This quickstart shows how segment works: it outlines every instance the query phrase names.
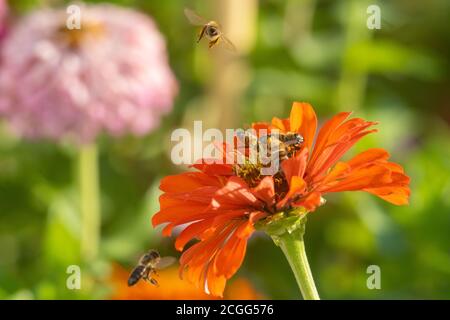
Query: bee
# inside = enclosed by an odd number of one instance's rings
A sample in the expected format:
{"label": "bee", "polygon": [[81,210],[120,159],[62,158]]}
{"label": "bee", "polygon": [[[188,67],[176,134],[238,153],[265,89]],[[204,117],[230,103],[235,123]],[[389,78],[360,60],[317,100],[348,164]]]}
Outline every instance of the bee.
{"label": "bee", "polygon": [[225,36],[221,30],[221,27],[219,23],[215,21],[209,21],[205,19],[197,14],[191,9],[185,8],[184,11],[185,14],[190,23],[197,26],[202,26],[202,27],[197,40],[198,44],[204,36],[209,40],[209,49],[220,43],[222,43],[225,47],[227,49],[231,51],[236,52],[236,48],[232,42]]}
{"label": "bee", "polygon": [[[304,141],[303,136],[298,133],[292,132],[281,133],[274,135],[270,133],[262,136],[258,138],[241,131],[237,134],[239,140],[244,142],[245,148],[250,148],[251,144],[252,145],[256,146],[256,151],[266,153],[264,154],[268,156],[276,152],[277,152],[280,161],[285,160],[293,156],[296,152],[300,150]],[[271,150],[271,146],[276,146],[276,150]]]}
{"label": "bee", "polygon": [[142,279],[158,287],[158,281],[152,277],[157,274],[157,270],[165,268],[169,266],[174,263],[176,259],[173,257],[161,257],[157,250],[151,249],[146,254],[142,255],[137,266],[133,269],[128,279],[128,286],[132,286],[136,284],[140,279]]}
{"label": "bee", "polygon": [[281,133],[276,136],[269,134],[263,136],[259,138],[259,144],[265,145],[263,146],[267,149],[274,144],[274,145],[278,147],[277,151],[279,156],[280,161],[285,160],[293,156],[296,152],[300,150],[304,140],[303,136],[297,133],[291,132],[286,133]]}

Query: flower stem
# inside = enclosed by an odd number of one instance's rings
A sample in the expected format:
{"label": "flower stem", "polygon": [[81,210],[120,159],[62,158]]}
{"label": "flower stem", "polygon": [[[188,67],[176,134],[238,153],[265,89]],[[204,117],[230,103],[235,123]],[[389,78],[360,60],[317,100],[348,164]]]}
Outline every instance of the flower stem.
{"label": "flower stem", "polygon": [[95,144],[88,144],[80,147],[79,154],[78,168],[79,184],[79,189],[82,228],[81,235],[81,254],[82,258],[85,262],[89,262],[95,259],[98,253],[100,233],[100,225],[101,221],[99,197],[98,160],[97,148]]}
{"label": "flower stem", "polygon": [[298,285],[305,300],[320,300],[312,275],[309,265],[305,249],[303,237],[304,231],[304,227],[301,227],[290,233],[286,232],[279,236],[274,237],[275,242],[282,250],[285,255],[294,274]]}

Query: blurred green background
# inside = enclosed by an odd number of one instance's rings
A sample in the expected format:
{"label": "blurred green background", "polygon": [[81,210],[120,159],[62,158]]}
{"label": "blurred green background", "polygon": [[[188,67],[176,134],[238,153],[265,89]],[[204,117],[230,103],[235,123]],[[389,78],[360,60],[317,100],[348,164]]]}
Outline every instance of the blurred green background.
{"label": "blurred green background", "polygon": [[[448,18],[450,2],[446,0],[347,1],[313,0],[179,1],[116,0],[108,2],[132,7],[153,17],[167,41],[171,65],[179,81],[180,91],[173,113],[165,117],[159,129],[144,138],[99,138],[102,219],[100,252],[96,262],[83,266],[83,290],[68,290],[65,285],[67,265],[80,264],[80,229],[76,169],[76,147],[72,145],[22,141],[10,134],[3,122],[0,126],[0,299],[53,299],[107,298],[111,290],[106,283],[113,261],[130,268],[141,253],[150,248],[158,248],[165,255],[179,255],[173,248],[173,239],[161,239],[159,230],[151,228],[150,216],[158,210],[159,182],[163,176],[186,170],[170,163],[170,134],[175,127],[192,128],[192,120],[204,120],[204,127],[234,128],[241,127],[254,121],[268,121],[274,116],[287,117],[292,101],[306,101],[312,104],[322,121],[338,111],[354,111],[356,116],[379,121],[379,132],[363,139],[346,157],[370,147],[382,147],[390,151],[393,160],[403,165],[411,178],[411,198],[409,207],[396,207],[361,192],[328,196],[326,205],[309,216],[306,234],[307,252],[319,292],[324,299],[413,299],[450,298],[450,64],[450,24]],[[238,274],[250,280],[258,291],[273,299],[297,299],[300,295],[286,259],[267,236],[259,233],[250,240],[246,258]],[[238,55],[230,55],[219,50],[208,50],[205,43],[195,44],[196,30],[190,27],[183,14],[183,7],[190,7],[207,17],[222,21],[226,32],[240,50]],[[42,5],[61,1],[11,0],[12,14],[19,16]],[[366,7],[376,3],[381,9],[382,21],[380,30],[368,30]],[[381,290],[368,290],[366,268],[373,263],[381,268]]]}

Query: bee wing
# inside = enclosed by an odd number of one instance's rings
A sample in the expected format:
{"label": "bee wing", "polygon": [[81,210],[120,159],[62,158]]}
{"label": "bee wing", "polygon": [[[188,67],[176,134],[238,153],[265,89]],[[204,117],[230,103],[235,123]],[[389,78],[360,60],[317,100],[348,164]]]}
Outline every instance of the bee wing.
{"label": "bee wing", "polygon": [[176,260],[176,258],[174,257],[169,256],[165,257],[162,257],[159,262],[155,267],[157,269],[163,269],[173,264]]}
{"label": "bee wing", "polygon": [[220,43],[228,50],[232,52],[237,52],[237,50],[235,46],[226,36],[222,34],[220,37]]}
{"label": "bee wing", "polygon": [[194,11],[188,8],[185,8],[184,11],[185,15],[191,24],[201,26],[199,25],[204,25],[208,23],[208,21],[194,12]]}
{"label": "bee wing", "polygon": [[[236,136],[238,141],[237,146],[233,151],[234,151],[237,157],[236,159],[238,163],[247,157],[251,158],[251,161],[255,160],[254,157],[256,155],[255,151],[258,152],[258,138],[256,134],[251,130],[245,130],[241,129],[236,131]],[[232,158],[233,160],[236,158]]]}
{"label": "bee wing", "polygon": [[247,141],[250,143],[256,143],[258,140],[258,138],[252,131],[248,130],[237,130],[236,133],[236,137],[241,141],[244,143]]}
{"label": "bee wing", "polygon": [[240,130],[236,132],[236,135],[237,139],[244,143],[245,143],[246,138],[245,140],[245,138],[246,134],[245,136],[245,131],[241,130]]}
{"label": "bee wing", "polygon": [[258,141],[260,144],[264,144],[265,145],[269,144],[269,137],[271,136],[267,135],[263,135],[259,137]]}
{"label": "bee wing", "polygon": [[260,149],[264,152],[267,152],[268,150],[275,151],[280,150],[283,146],[282,142],[276,137],[270,134],[266,135],[263,135],[259,137],[258,141],[258,145]]}

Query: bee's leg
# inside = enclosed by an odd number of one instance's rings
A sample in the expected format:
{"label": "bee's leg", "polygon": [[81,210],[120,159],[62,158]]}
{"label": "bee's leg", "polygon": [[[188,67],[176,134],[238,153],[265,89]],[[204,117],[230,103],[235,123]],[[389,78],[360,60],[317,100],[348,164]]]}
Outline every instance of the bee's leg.
{"label": "bee's leg", "polygon": [[145,274],[142,278],[144,280],[156,286],[159,286],[158,282],[154,279],[152,278],[151,273],[149,273]]}
{"label": "bee's leg", "polygon": [[204,26],[201,30],[198,37],[197,42],[198,44],[200,41],[203,37],[205,33],[207,26]]}
{"label": "bee's leg", "polygon": [[159,284],[156,279],[152,278],[151,279],[150,277],[149,282],[157,287],[159,287]]}
{"label": "bee's leg", "polygon": [[209,48],[211,48],[217,44],[220,38],[218,36],[218,38],[209,42]]}
{"label": "bee's leg", "polygon": [[146,281],[149,281],[151,274],[151,270],[145,270],[142,276],[142,279]]}

